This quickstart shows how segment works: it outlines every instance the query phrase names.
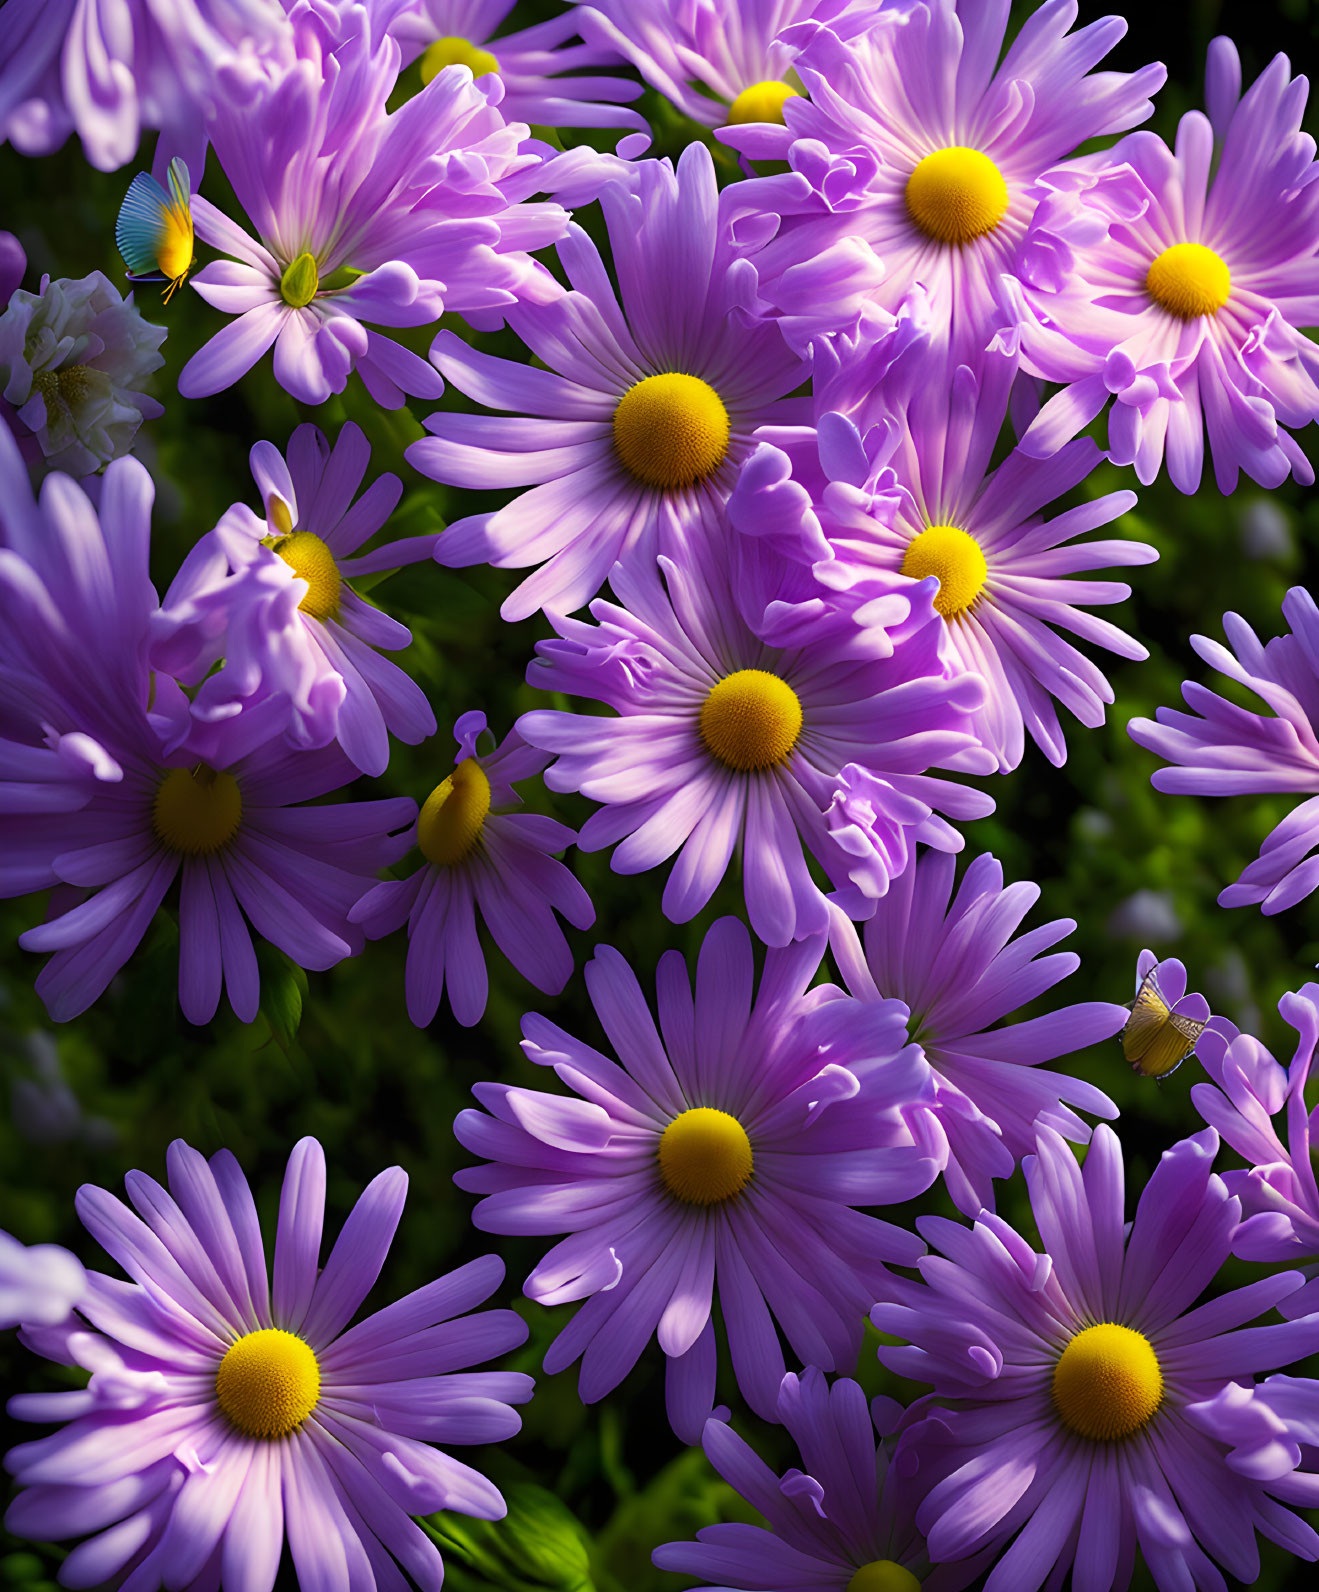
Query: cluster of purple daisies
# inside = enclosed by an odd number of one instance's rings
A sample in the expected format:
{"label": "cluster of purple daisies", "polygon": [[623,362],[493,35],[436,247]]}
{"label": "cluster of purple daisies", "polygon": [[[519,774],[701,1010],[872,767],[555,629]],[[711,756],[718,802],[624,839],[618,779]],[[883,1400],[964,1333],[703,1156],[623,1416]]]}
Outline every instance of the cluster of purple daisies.
{"label": "cluster of purple daisies", "polygon": [[[260,1011],[257,940],[318,971],[407,926],[406,1005],[413,1023],[483,1017],[489,940],[541,992],[561,992],[595,907],[561,855],[609,849],[616,874],[667,873],[654,892],[669,923],[693,920],[733,869],[746,907],[643,974],[604,944],[582,972],[607,1051],[530,1013],[522,1048],[557,1087],[482,1083],[454,1125],[480,1230],[554,1238],[524,1286],[541,1305],[577,1304],[544,1359],[547,1373],[577,1364],[585,1404],[607,1396],[658,1340],[669,1417],[767,1523],[710,1525],[655,1561],[720,1588],[879,1592],[1125,1588],[1139,1557],[1164,1592],[1254,1579],[1260,1537],[1318,1558],[1319,1383],[1283,1371],[1319,1349],[1319,1206],[1306,1087],[1319,1033],[1319,986],[1285,998],[1297,1054],[1284,1066],[1189,993],[1181,964],[1142,957],[1135,1009],[1093,1001],[1013,1019],[1077,968],[1064,919],[1018,932],[1040,892],[980,855],[959,871],[960,824],[993,811],[993,778],[1037,755],[1062,764],[1069,720],[1097,728],[1114,696],[1095,652],[1139,661],[1146,649],[1099,613],[1130,589],[1095,572],[1150,563],[1154,549],[1117,533],[1135,493],[1077,493],[1101,459],[1195,492],[1208,454],[1218,489],[1314,478],[1296,436],[1319,412],[1319,166],[1285,57],[1245,88],[1232,44],[1210,46],[1205,112],[1184,115],[1172,149],[1144,130],[1164,68],[1102,69],[1126,24],[1044,0],[1008,36],[1010,0],[596,0],[518,30],[508,0],[8,0],[0,137],[37,156],[76,133],[92,166],[115,172],[156,129],[155,172],[196,178],[171,224],[204,247],[191,286],[223,320],[177,375],[183,401],[218,393],[266,360],[283,390],[311,407],[357,383],[383,408],[432,406],[407,462],[430,481],[499,494],[500,506],[423,536],[389,538],[402,482],[377,474],[357,426],[254,442],[251,490],[198,539],[161,595],[149,575],[153,479],[129,448],[160,406],[136,387],[162,363],[162,330],[100,273],[25,290],[23,250],[0,234],[0,894],[49,893],[45,919],[22,934],[53,1021],[96,1003],[164,908],[179,922],[179,1007],[191,1023]],[[77,1213],[128,1281],[0,1233],[0,1320],[81,1384],[12,1400],[14,1417],[58,1428],[12,1450],[9,1529],[39,1540],[76,1538],[61,1583],[134,1592],[271,1592],[286,1547],[304,1592],[440,1587],[440,1550],[415,1519],[445,1508],[498,1519],[500,1492],[446,1448],[511,1436],[529,1376],[467,1369],[524,1341],[512,1311],[470,1314],[503,1280],[491,1255],[349,1325],[383,1268],[407,1187],[398,1167],[369,1184],[322,1267],[325,1156],[311,1139],[292,1150],[269,1265],[254,1197],[234,1157],[171,1145],[168,1188],[130,1172],[127,1204],[87,1186]],[[1187,684],[1189,710],[1132,722],[1165,791],[1306,794],[1222,901],[1283,911],[1319,887],[1319,611],[1299,587],[1283,603],[1290,633],[1264,643],[1235,615],[1197,651],[1266,712]],[[324,801],[439,733],[427,694],[397,661],[410,631],[365,594],[372,577],[425,560],[521,570],[502,615],[545,622],[526,680],[547,701],[493,734],[479,706],[459,717],[428,794]],[[1135,1022],[1201,1043],[1200,1131],[1167,1150],[1128,1214],[1114,1103],[1055,1064]],[[803,1463],[779,1477],[738,1434],[719,1385],[792,1436]],[[870,1321],[886,1368],[930,1389],[905,1410],[850,1381]],[[516,787],[533,779],[596,804],[580,832],[530,810]],[[677,162],[651,157],[642,83],[691,134]],[[996,1215],[995,1184],[1023,1169],[1036,1233]],[[903,1212],[939,1181],[965,1221]],[[1230,1254],[1259,1268],[1244,1287],[1214,1288]],[[445,318],[426,359],[398,339]],[[1213,1173],[1220,1135],[1246,1166]]]}

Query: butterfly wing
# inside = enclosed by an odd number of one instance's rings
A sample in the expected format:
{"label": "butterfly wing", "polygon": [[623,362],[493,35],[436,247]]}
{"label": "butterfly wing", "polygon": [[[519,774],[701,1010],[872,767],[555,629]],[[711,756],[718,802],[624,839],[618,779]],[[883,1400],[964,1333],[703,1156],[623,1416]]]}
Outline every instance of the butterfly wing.
{"label": "butterfly wing", "polygon": [[1146,1059],[1168,1022],[1169,1011],[1151,971],[1144,979],[1131,1006],[1131,1014],[1121,1033],[1120,1038],[1125,1058],[1136,1071],[1144,1072]]}
{"label": "butterfly wing", "polygon": [[1166,1078],[1183,1062],[1193,1049],[1201,1025],[1196,1025],[1197,1033],[1189,1038],[1181,1034],[1175,1025],[1182,1019],[1172,1019],[1159,1030],[1150,1042],[1139,1063],[1133,1063],[1134,1068],[1145,1076],[1160,1079]]}
{"label": "butterfly wing", "polygon": [[168,281],[159,264],[159,251],[169,199],[164,190],[149,173],[142,172],[133,178],[119,213],[115,230],[116,244],[127,266],[129,277],[135,280]]}
{"label": "butterfly wing", "polygon": [[[1199,1038],[1206,1026],[1207,1020],[1194,1019],[1175,1012],[1170,1014],[1167,1033],[1176,1036],[1177,1058],[1165,1070],[1151,1074],[1160,1078],[1165,1077],[1193,1053]],[[1170,1054],[1173,1049],[1173,1043],[1170,1039],[1167,1046]]]}
{"label": "butterfly wing", "polygon": [[173,285],[185,278],[192,266],[194,254],[194,232],[190,206],[190,178],[187,165],[177,156],[169,164],[167,175],[169,194],[162,218],[162,229],[157,251],[158,268]]}
{"label": "butterfly wing", "polygon": [[190,219],[190,174],[186,163],[179,157],[173,157],[170,162],[167,172],[167,184],[172,205]]}

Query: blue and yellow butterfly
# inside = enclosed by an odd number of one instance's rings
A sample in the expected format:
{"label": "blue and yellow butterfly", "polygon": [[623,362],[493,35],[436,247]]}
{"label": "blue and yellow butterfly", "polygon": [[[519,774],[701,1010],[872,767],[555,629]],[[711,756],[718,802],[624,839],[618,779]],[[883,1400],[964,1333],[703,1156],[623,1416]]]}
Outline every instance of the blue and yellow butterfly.
{"label": "blue and yellow butterfly", "polygon": [[194,261],[194,231],[190,205],[190,175],[185,161],[175,156],[167,169],[168,193],[149,173],[137,173],[130,186],[116,222],[116,244],[128,268],[128,279],[135,282],[168,282],[164,297],[165,304],[187,276]]}

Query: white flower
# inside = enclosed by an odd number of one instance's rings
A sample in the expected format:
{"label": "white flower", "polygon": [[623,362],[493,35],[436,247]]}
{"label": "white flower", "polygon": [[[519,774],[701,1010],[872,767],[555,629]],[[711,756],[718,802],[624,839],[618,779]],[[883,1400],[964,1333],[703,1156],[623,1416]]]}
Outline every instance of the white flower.
{"label": "white flower", "polygon": [[16,409],[19,422],[34,434],[50,467],[83,477],[128,452],[142,420],[162,414],[162,405],[133,388],[165,361],[158,351],[166,330],[145,321],[130,297],[125,299],[102,273],[95,272],[79,280],[43,278],[39,294],[16,289],[0,319],[0,381],[4,399]]}

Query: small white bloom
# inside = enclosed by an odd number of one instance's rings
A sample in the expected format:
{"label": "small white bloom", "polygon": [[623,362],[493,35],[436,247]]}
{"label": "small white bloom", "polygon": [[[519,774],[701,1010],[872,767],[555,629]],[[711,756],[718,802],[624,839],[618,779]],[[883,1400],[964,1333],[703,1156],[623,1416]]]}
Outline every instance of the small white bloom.
{"label": "small white bloom", "polygon": [[0,391],[17,412],[18,420],[34,434],[51,469],[63,470],[76,477],[89,474],[128,452],[142,420],[162,414],[162,405],[134,389],[144,377],[165,362],[158,350],[166,329],[146,322],[130,297],[125,299],[102,273],[95,272],[79,280],[43,278],[40,293],[15,290],[0,320]]}

